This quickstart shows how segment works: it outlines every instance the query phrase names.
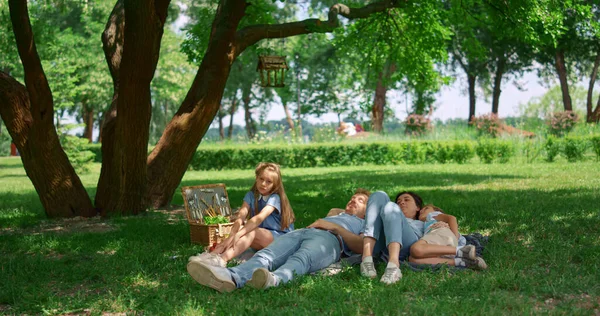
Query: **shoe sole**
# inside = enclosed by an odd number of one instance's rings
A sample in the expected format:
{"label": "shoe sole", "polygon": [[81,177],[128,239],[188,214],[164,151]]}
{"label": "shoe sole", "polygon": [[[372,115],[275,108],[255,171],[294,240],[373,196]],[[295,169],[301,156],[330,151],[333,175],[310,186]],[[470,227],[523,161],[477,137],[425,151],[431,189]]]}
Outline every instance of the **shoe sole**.
{"label": "shoe sole", "polygon": [[476,252],[476,248],[475,247],[471,247],[469,252],[468,254],[468,258],[474,260],[476,260],[477,256]]}
{"label": "shoe sole", "polygon": [[253,274],[251,279],[249,280],[247,284],[256,289],[264,289],[266,285],[268,277],[267,273],[266,273],[260,269],[256,270],[255,270]]}
{"label": "shoe sole", "polygon": [[203,285],[214,289],[222,293],[225,292],[233,292],[236,288],[235,284],[230,280],[223,280],[217,277],[209,267],[202,263],[197,261],[192,261],[187,264],[187,270],[190,275],[194,280]]}

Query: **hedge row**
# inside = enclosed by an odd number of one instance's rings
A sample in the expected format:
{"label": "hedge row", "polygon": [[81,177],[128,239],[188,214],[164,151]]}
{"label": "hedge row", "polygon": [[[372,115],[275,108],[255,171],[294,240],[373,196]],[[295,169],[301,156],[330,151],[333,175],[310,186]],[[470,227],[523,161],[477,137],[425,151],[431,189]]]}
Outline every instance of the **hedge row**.
{"label": "hedge row", "polygon": [[[329,166],[349,166],[367,164],[390,165],[399,164],[442,163],[454,162],[462,164],[468,162],[477,155],[481,162],[490,163],[496,162],[505,163],[520,153],[530,162],[541,158],[552,163],[558,155],[563,156],[569,161],[579,161],[584,159],[589,148],[595,153],[596,159],[600,160],[600,136],[592,137],[568,138],[558,138],[550,137],[543,141],[529,140],[521,144],[513,141],[490,139],[482,139],[478,141],[419,141],[394,143],[301,145],[254,147],[243,148],[205,149],[197,150],[190,164],[192,170],[253,169],[259,162],[266,161],[275,162],[289,168]],[[95,153],[97,162],[101,161],[100,145],[90,145],[89,150]]]}

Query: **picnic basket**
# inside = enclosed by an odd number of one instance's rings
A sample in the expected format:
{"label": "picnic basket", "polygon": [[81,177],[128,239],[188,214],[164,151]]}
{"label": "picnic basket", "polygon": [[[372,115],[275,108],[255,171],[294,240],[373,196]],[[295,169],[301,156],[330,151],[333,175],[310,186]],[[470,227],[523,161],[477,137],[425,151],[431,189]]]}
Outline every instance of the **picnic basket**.
{"label": "picnic basket", "polygon": [[225,186],[224,184],[210,184],[204,185],[182,187],[182,194],[190,230],[190,239],[192,243],[210,246],[220,242],[229,236],[234,223],[210,224],[206,224],[203,218],[212,214],[222,215],[229,219],[232,214]]}

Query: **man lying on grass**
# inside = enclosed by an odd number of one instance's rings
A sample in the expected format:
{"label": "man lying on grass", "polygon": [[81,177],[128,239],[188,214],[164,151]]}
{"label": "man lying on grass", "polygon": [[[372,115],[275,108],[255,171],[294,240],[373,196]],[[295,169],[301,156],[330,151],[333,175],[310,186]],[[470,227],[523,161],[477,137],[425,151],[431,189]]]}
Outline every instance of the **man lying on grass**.
{"label": "man lying on grass", "polygon": [[342,255],[349,255],[362,252],[363,242],[360,233],[363,227],[367,200],[369,196],[369,191],[362,189],[358,189],[347,204],[344,210],[336,209],[331,210],[325,218],[317,220],[306,228],[293,231],[276,239],[267,247],[257,252],[252,258],[238,266],[231,268],[216,267],[191,257],[187,267],[188,273],[199,283],[222,292],[229,292],[242,287],[247,283],[256,288],[261,289],[276,286],[291,281],[295,275],[299,276],[320,270],[339,260]]}

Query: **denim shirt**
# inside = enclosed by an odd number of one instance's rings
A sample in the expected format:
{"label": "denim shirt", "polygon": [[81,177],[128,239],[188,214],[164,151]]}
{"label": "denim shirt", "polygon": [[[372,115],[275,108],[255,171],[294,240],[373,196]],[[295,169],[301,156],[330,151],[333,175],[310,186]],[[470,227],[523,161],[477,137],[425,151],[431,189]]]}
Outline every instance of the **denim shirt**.
{"label": "denim shirt", "polygon": [[[364,220],[354,215],[347,214],[342,212],[341,214],[324,218],[322,219],[334,223],[342,227],[348,231],[354,234],[359,235],[364,225]],[[343,251],[347,256],[350,256],[354,253],[350,250],[345,242],[342,237],[342,241]]]}
{"label": "denim shirt", "polygon": [[258,211],[254,210],[255,204],[254,194],[252,191],[248,191],[243,200],[245,202],[249,204],[250,210],[250,216],[253,217],[261,211],[265,207],[269,205],[275,208],[275,209],[258,227],[270,230],[275,231],[286,233],[294,230],[294,226],[292,222],[285,230],[281,230],[281,203],[280,196],[275,193],[268,196],[259,196],[258,207]]}

